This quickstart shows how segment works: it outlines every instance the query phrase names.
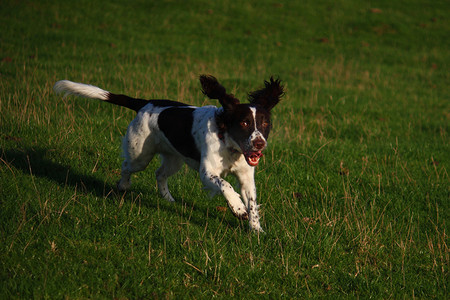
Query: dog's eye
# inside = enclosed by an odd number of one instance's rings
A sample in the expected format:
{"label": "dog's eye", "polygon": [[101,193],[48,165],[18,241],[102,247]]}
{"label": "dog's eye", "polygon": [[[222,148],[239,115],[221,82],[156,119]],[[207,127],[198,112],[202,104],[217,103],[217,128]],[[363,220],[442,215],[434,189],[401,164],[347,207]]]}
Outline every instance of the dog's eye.
{"label": "dog's eye", "polygon": [[249,126],[249,122],[245,121],[243,121],[240,123],[242,127],[248,127]]}
{"label": "dog's eye", "polygon": [[270,126],[270,123],[265,121],[262,123],[263,128],[266,128]]}

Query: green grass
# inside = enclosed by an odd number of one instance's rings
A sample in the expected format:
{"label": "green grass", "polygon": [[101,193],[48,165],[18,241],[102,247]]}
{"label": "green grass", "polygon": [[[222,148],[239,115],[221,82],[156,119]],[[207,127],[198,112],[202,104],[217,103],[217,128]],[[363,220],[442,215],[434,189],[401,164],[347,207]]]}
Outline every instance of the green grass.
{"label": "green grass", "polygon": [[[448,226],[450,194],[449,183],[450,55],[448,1],[378,1],[374,3],[355,1],[220,1],[127,1],[2,1],[0,59],[0,298],[200,298],[219,297],[254,298],[357,297],[368,298],[448,298],[449,272]],[[215,104],[200,93],[198,74],[213,74],[238,97],[244,100],[247,92],[259,88],[270,75],[280,76],[286,86],[286,96],[274,110],[274,127],[266,154],[255,172],[263,225],[267,234],[259,236],[249,232],[247,223],[235,219],[229,211],[221,212],[226,203],[222,197],[208,199],[195,172],[185,168],[168,182],[177,203],[168,203],[157,195],[154,173],[159,163],[156,158],[146,171],[135,176],[132,190],[123,195],[113,189],[120,173],[120,141],[135,113],[91,100],[55,96],[51,90],[55,80],[66,79],[93,84],[114,92],[147,98],[170,98],[198,105]]]}

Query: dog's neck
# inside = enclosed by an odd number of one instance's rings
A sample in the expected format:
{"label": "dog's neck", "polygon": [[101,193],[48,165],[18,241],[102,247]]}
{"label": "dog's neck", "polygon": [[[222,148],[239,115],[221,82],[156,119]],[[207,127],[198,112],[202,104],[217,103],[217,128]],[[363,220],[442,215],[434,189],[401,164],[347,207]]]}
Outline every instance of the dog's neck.
{"label": "dog's neck", "polygon": [[226,128],[223,122],[223,113],[224,113],[222,109],[218,109],[220,110],[215,114],[215,121],[217,128],[217,133],[219,140],[225,143],[225,134]]}
{"label": "dog's neck", "polygon": [[226,130],[226,126],[224,125],[222,117],[223,111],[219,111],[215,116],[215,120],[217,128],[217,135],[219,139],[228,150],[231,154],[240,154],[241,152],[233,147],[229,145],[227,145],[225,138]]}

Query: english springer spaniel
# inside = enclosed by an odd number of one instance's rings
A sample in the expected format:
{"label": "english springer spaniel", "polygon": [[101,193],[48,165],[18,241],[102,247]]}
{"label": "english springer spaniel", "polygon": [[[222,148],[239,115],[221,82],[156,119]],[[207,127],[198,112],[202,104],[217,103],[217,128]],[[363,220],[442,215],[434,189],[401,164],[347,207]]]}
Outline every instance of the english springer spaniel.
{"label": "english springer spaniel", "polygon": [[[202,183],[212,196],[221,192],[226,199],[230,209],[236,217],[249,220],[250,228],[258,232],[263,232],[260,224],[259,209],[256,200],[256,190],[254,178],[254,171],[267,145],[267,141],[271,127],[270,111],[279,101],[284,92],[280,80],[275,80],[271,77],[269,81],[264,81],[265,87],[249,94],[249,104],[243,104],[225,89],[213,76],[203,75],[200,78],[203,93],[211,99],[218,99],[222,107],[209,106],[197,107],[170,100],[145,100],[132,98],[124,95],[114,94],[94,86],[65,80],[58,81],[54,86],[55,92],[102,100],[114,104],[126,107],[136,111],[137,115],[129,125],[123,143],[124,161],[122,165],[121,178],[117,185],[119,190],[129,189],[131,174],[144,170],[157,152],[161,156],[162,164],[156,172],[157,183],[160,194],[169,201],[175,201],[168,189],[167,179],[178,171],[184,163],[200,173]],[[221,176],[228,173],[234,174],[239,180],[241,193],[236,193],[231,184],[224,180]]]}

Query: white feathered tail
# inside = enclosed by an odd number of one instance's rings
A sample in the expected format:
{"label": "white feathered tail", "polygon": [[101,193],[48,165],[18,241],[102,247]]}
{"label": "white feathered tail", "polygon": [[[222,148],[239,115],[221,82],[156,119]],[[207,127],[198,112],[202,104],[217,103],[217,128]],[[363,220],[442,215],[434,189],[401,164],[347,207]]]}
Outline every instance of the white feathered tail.
{"label": "white feathered tail", "polygon": [[68,95],[74,95],[89,98],[101,100],[112,104],[125,107],[133,110],[137,112],[143,107],[151,103],[155,103],[159,100],[146,100],[133,98],[125,95],[118,94],[114,94],[110,92],[89,84],[78,83],[67,80],[61,80],[56,82],[53,88],[55,92],[59,94],[64,92],[64,97]]}
{"label": "white feathered tail", "polygon": [[80,83],[73,82],[68,80],[61,80],[56,82],[53,88],[54,91],[59,94],[64,93],[64,97],[70,95],[74,95],[89,98],[97,99],[105,101],[109,100],[110,92],[104,90],[98,87],[91,85]]}

